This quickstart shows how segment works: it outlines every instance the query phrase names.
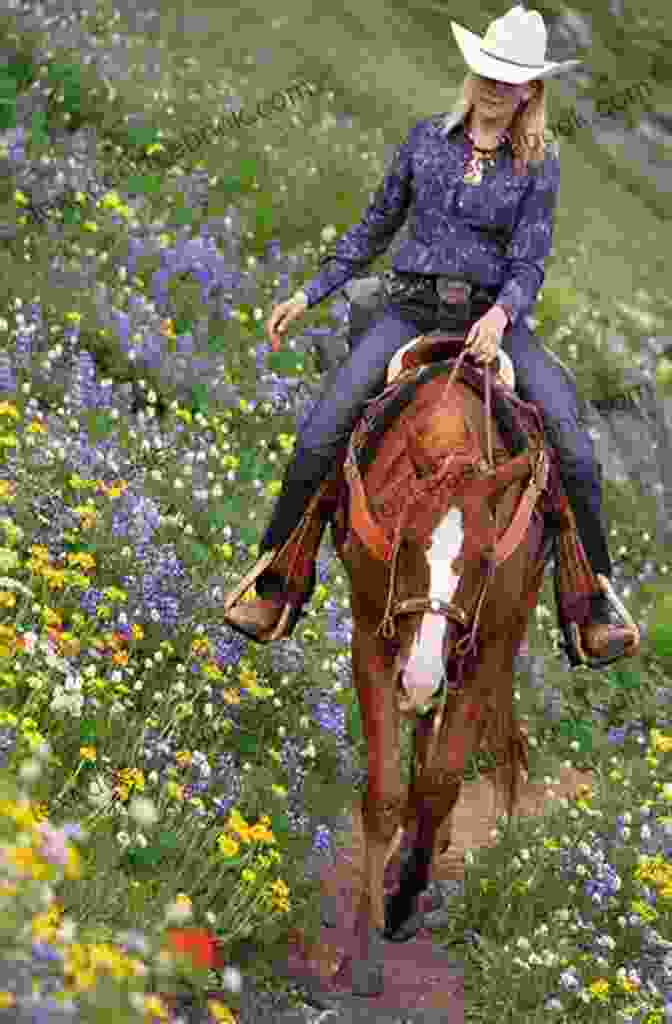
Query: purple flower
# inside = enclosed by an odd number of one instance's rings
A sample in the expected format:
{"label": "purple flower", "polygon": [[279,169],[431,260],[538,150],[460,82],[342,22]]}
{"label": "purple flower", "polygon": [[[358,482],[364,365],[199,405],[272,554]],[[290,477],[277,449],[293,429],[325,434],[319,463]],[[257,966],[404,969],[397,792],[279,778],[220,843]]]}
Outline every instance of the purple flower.
{"label": "purple flower", "polygon": [[14,393],[16,390],[16,379],[10,356],[6,353],[0,353],[0,392],[9,392]]}
{"label": "purple flower", "polygon": [[46,942],[33,942],[31,949],[33,958],[38,961],[57,962],[63,960],[63,954]]}
{"label": "purple flower", "polygon": [[324,825],[320,825],[315,831],[313,841],[313,850],[322,853],[327,853],[331,851],[331,833],[329,828]]}

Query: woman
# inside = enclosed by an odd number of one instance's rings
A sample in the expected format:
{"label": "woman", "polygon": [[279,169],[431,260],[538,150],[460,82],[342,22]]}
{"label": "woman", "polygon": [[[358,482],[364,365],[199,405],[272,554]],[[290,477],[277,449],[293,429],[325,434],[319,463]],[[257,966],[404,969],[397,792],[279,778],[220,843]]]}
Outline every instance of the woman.
{"label": "woman", "polygon": [[[398,149],[387,176],[360,223],[340,238],[322,270],[303,290],[274,309],[266,327],[275,350],[290,322],[340,287],[387,248],[414,204],[409,238],[400,249],[388,280],[388,300],[382,316],[367,330],[342,365],[303,428],[270,523],[260,545],[260,553],[282,545],[300,522],[309,500],[332,469],[368,399],[384,389],[386,365],[401,345],[437,327],[438,297],[447,298],[442,277],[472,284],[472,310],[466,342],[478,362],[491,362],[500,345],[513,361],[519,397],[540,407],[548,435],[560,453],[562,478],[592,570],[609,578],[612,571],[601,511],[600,467],[595,458],[593,442],[582,421],[580,402],[572,376],[540,343],[525,323],[544,279],[544,262],[550,251],[559,180],[558,144],[545,148],[545,79],[581,62],[572,59],[561,64],[545,61],[547,31],[542,16],[519,5],[491,23],[482,39],[451,21],[451,28],[471,73],[464,79],[461,102],[448,118],[437,116],[418,122]],[[282,578],[266,569],[255,582],[259,600],[234,604],[224,619],[235,629],[260,642],[279,620],[284,604]],[[588,657],[631,657],[638,649],[633,632],[610,623],[608,598],[599,591],[592,599],[592,619],[580,631]],[[484,313],[474,322],[473,309]]]}

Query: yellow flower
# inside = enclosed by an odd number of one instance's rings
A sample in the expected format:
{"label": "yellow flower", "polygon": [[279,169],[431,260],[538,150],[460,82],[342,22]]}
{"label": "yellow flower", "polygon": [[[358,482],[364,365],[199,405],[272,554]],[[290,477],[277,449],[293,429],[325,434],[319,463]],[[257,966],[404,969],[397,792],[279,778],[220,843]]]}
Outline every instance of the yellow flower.
{"label": "yellow flower", "polygon": [[80,879],[82,875],[81,864],[81,859],[77,850],[72,844],[68,844],[67,853],[68,857],[67,862],[64,867],[64,874],[67,879],[72,880],[76,880]]}
{"label": "yellow flower", "polygon": [[289,894],[289,889],[286,884],[282,879],[279,879],[270,886],[272,892],[277,896],[285,900]]}
{"label": "yellow flower", "polygon": [[29,803],[23,804],[19,804],[13,801],[8,801],[2,800],[0,803],[0,816],[8,818],[21,828],[28,829],[34,828],[37,823],[33,809]]}
{"label": "yellow flower", "polygon": [[153,1018],[158,1017],[162,1020],[166,1021],[170,1020],[170,1014],[165,1005],[159,997],[154,995],[144,995],[144,1008],[147,1022],[152,1021]]}
{"label": "yellow flower", "polygon": [[34,916],[31,923],[33,940],[40,942],[52,942],[61,923],[62,907],[58,904],[53,904],[48,910],[40,914]]}
{"label": "yellow flower", "polygon": [[186,767],[192,765],[192,756],[190,752],[185,750],[186,751],[178,751],[175,756],[175,760],[180,767]]}
{"label": "yellow flower", "polygon": [[142,626],[137,624],[133,624],[132,629],[132,635],[135,640],[140,640],[144,638],[145,634]]}
{"label": "yellow flower", "polygon": [[4,852],[5,860],[14,866],[17,872],[24,877],[28,877],[40,881],[47,879],[52,875],[53,869],[42,861],[31,847],[23,847],[16,846],[5,848]]}
{"label": "yellow flower", "polygon": [[651,744],[657,752],[666,753],[672,751],[672,736],[668,736],[662,733],[658,730],[655,729],[651,731]]}
{"label": "yellow flower", "polygon": [[224,834],[218,836],[217,843],[220,850],[226,857],[234,857],[238,852],[240,848],[239,843],[230,837]]}
{"label": "yellow flower", "polygon": [[16,420],[20,419],[20,415],[15,405],[12,403],[3,400],[0,404],[0,415],[7,415],[11,417]]}
{"label": "yellow flower", "polygon": [[88,746],[80,747],[79,755],[82,760],[95,762],[97,757],[95,748]]}
{"label": "yellow flower", "polygon": [[249,836],[252,841],[267,843],[275,843],[275,838],[272,832],[263,825],[261,824],[256,824],[249,829]]}
{"label": "yellow flower", "polygon": [[12,1006],[14,1006],[16,1001],[14,996],[11,992],[2,990],[4,991],[0,991],[0,1009],[6,1009]]}
{"label": "yellow flower", "polygon": [[207,1007],[209,1012],[218,1024],[237,1024],[237,1019],[228,1007],[217,1000],[207,1000]]}
{"label": "yellow flower", "polygon": [[222,697],[225,702],[232,705],[239,705],[241,701],[240,695],[233,690],[229,688],[222,690]]}
{"label": "yellow flower", "polygon": [[588,991],[600,1000],[605,1001],[608,995],[610,986],[608,981],[605,979],[599,979],[588,986]]}

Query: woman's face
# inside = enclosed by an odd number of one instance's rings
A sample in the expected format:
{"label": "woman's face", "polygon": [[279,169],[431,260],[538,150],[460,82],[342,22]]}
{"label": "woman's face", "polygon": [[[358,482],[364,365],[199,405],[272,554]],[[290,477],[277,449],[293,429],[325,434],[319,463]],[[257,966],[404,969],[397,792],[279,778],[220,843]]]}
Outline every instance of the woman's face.
{"label": "woman's face", "polygon": [[534,93],[529,83],[517,85],[502,82],[477,75],[476,103],[480,117],[502,123],[509,124],[520,104],[530,98]]}

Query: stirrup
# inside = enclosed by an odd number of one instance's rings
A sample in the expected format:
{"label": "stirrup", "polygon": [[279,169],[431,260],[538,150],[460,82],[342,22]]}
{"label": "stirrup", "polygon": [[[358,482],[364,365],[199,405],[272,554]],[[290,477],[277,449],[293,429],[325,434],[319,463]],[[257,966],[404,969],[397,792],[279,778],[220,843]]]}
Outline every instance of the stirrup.
{"label": "stirrup", "polygon": [[[594,669],[600,669],[621,659],[626,655],[620,654],[611,657],[597,658],[589,656],[583,649],[579,626],[573,621],[568,624],[569,637],[560,646],[565,652],[572,668],[582,666]],[[601,574],[597,574],[596,578],[600,588],[606,596],[621,624],[633,632],[635,639],[635,647],[639,646],[641,638],[639,628],[616,594],[608,578]]]}

